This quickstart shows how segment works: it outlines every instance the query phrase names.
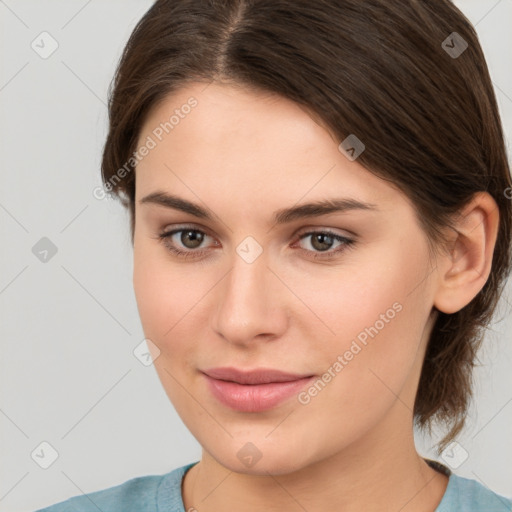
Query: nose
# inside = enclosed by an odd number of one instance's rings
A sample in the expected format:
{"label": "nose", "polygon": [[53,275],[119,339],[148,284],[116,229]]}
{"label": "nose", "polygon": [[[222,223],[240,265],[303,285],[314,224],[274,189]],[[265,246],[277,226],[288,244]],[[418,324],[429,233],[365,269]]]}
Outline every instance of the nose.
{"label": "nose", "polygon": [[249,263],[235,253],[232,268],[218,286],[215,301],[217,305],[212,320],[212,327],[217,334],[229,342],[238,345],[248,345],[259,339],[273,340],[280,337],[286,330],[288,320],[286,302],[286,296],[291,294],[268,265],[266,257],[262,254],[254,261]]}

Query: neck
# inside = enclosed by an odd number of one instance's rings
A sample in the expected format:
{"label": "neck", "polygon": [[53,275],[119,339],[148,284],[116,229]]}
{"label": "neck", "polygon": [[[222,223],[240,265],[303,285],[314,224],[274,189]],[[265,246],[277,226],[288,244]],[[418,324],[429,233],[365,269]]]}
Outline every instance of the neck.
{"label": "neck", "polygon": [[218,463],[205,449],[201,461],[189,470],[184,477],[182,491],[185,510],[197,509],[203,512],[227,512],[231,510],[242,512],[255,512],[263,510],[306,510],[310,512],[333,509],[344,512],[395,510],[402,512],[434,512],[446,491],[449,478],[431,468],[416,451],[411,423],[406,431],[396,431],[396,422],[391,421],[389,425],[395,425],[395,430],[386,430],[381,423],[377,432],[369,432],[365,436],[334,455],[310,464],[290,473],[275,475],[270,470],[267,475],[255,475],[233,472]]}

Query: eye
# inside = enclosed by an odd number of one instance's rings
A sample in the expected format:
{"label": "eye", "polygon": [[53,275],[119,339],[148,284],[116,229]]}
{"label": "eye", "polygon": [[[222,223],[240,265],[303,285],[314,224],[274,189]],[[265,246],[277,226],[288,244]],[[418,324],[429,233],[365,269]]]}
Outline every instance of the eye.
{"label": "eye", "polygon": [[[183,258],[196,258],[206,252],[205,250],[195,250],[204,240],[205,238],[210,236],[203,231],[190,227],[183,227],[162,233],[157,237],[171,253]],[[176,246],[176,239],[180,244],[189,250],[183,250]],[[177,237],[174,236],[178,234],[182,234]]]}
{"label": "eye", "polygon": [[[205,240],[205,238],[212,238],[202,230],[197,229],[193,227],[182,226],[178,228],[159,234],[157,238],[172,253],[181,258],[199,258],[208,251],[206,249],[198,249]],[[354,244],[355,240],[327,230],[320,230],[316,231],[309,231],[300,235],[299,242],[311,236],[310,245],[313,249],[299,249],[315,259],[321,259],[328,260],[337,256],[342,252]],[[330,250],[335,241],[339,243],[337,250]],[[218,242],[214,242],[215,246],[219,246]],[[185,247],[184,251],[181,247]]]}
{"label": "eye", "polygon": [[[328,230],[322,230],[320,231],[309,231],[300,235],[300,241],[309,237],[310,237],[310,244],[314,251],[303,249],[312,254],[313,258],[328,260],[337,256],[355,243],[355,240],[335,233]],[[330,251],[329,250],[335,241],[339,242],[340,244],[336,250]],[[316,252],[317,250],[321,252]]]}

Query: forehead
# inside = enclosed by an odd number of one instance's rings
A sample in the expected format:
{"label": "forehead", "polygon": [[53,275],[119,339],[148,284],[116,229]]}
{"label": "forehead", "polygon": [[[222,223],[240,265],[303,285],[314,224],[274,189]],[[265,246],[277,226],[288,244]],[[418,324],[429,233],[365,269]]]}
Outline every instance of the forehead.
{"label": "forehead", "polygon": [[176,145],[186,138],[188,145],[203,146],[211,146],[212,150],[224,146],[232,146],[238,150],[243,147],[241,143],[244,139],[247,146],[255,150],[259,142],[265,142],[265,149],[268,150],[286,141],[288,147],[295,140],[297,152],[300,149],[306,151],[312,146],[327,138],[330,144],[336,143],[320,125],[320,120],[313,120],[304,107],[284,97],[270,92],[214,82],[210,84],[192,83],[166,97],[152,108],[141,130],[141,137],[156,131],[164,132],[160,134],[170,144]]}
{"label": "forehead", "polygon": [[156,189],[178,190],[188,198],[197,200],[201,193],[209,196],[213,193],[234,202],[234,190],[241,204],[258,206],[275,198],[275,204],[295,202],[306,196],[311,199],[339,196],[352,196],[367,202],[396,202],[399,191],[388,182],[380,179],[355,161],[349,161],[338,149],[338,143],[318,119],[314,119],[304,108],[286,98],[270,93],[222,84],[193,83],[168,96],[151,110],[139,134],[139,147],[151,138],[154,146],[137,165],[136,178],[136,194],[138,199]]}

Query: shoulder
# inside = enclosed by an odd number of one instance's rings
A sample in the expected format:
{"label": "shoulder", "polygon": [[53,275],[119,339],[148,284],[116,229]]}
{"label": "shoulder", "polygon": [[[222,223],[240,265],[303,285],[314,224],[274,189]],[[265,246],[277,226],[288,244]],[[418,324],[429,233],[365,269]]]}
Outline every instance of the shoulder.
{"label": "shoulder", "polygon": [[442,506],[435,512],[444,512],[444,510],[463,510],[469,512],[512,512],[512,499],[501,495],[492,491],[477,481],[456,475],[452,473],[449,483],[446,495],[446,500],[443,498]]}
{"label": "shoulder", "polygon": [[162,475],[150,475],[133,478],[119,485],[87,494],[78,495],[34,512],[96,512],[100,511],[105,512],[154,512],[158,509],[159,490],[163,483],[168,491],[179,491],[181,496],[181,487],[176,482],[180,483],[185,467],[180,467]]}
{"label": "shoulder", "polygon": [[117,512],[133,510],[143,511],[148,510],[157,510],[155,505],[156,499],[157,489],[164,475],[151,475],[131,479],[119,485],[87,494],[75,496],[64,501],[35,512],[85,512],[102,510],[104,512]]}

